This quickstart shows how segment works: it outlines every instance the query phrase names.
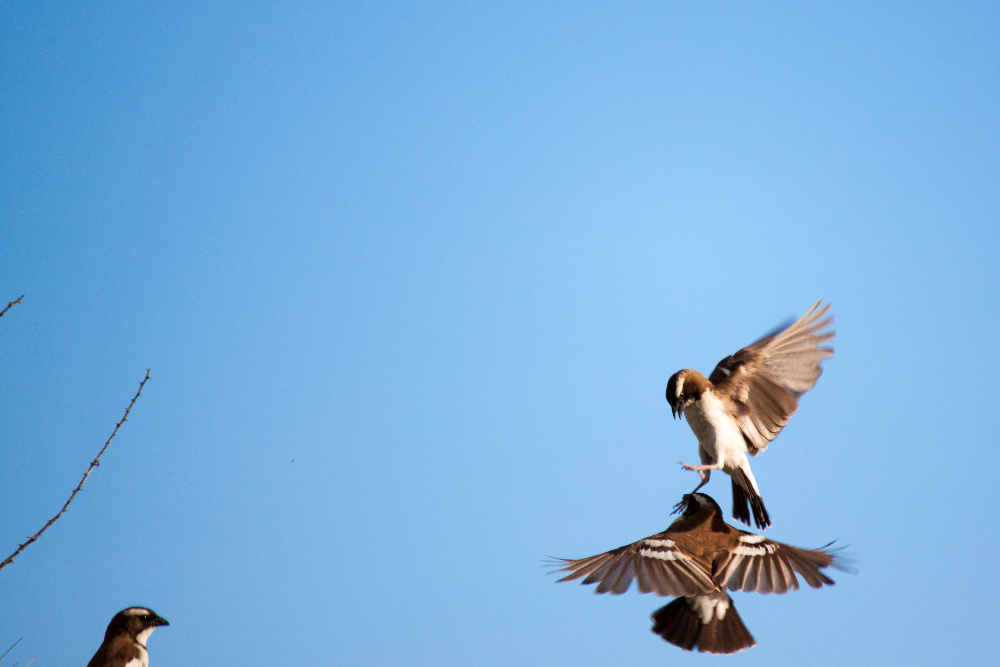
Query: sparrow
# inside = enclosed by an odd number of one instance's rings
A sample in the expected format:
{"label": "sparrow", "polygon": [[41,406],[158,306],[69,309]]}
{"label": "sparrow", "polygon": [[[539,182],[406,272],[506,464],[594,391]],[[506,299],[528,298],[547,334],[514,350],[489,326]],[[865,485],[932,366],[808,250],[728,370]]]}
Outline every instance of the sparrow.
{"label": "sparrow", "polygon": [[168,621],[146,607],[130,607],[119,612],[112,618],[108,626],[103,643],[90,661],[87,667],[148,667],[149,659],[146,642],[156,627],[169,625]]}
{"label": "sparrow", "polygon": [[568,581],[584,577],[583,584],[597,584],[596,593],[625,593],[635,579],[640,592],[678,598],[652,614],[653,631],[666,641],[688,651],[696,648],[702,652],[727,654],[753,647],[756,643],[739,616],[726,590],[783,594],[799,587],[798,574],[813,588],[835,584],[822,570],[831,566],[843,570],[849,569],[826,547],[810,550],[787,545],[733,527],[725,522],[721,509],[714,499],[703,493],[685,494],[680,504],[683,513],[664,531],[605,553],[582,559],[556,559],[560,571],[571,572],[557,581]]}
{"label": "sparrow", "polygon": [[832,316],[822,319],[829,309],[829,304],[818,310],[820,299],[801,318],[785,328],[776,330],[719,362],[708,378],[696,370],[684,369],[671,376],[666,387],[666,396],[674,418],[684,415],[698,440],[701,465],[680,464],[686,469],[698,471],[702,479],[695,492],[709,481],[712,470],[721,470],[732,477],[733,517],[750,526],[750,508],[757,528],[766,529],[771,523],[746,453],[755,456],[773,440],[796,412],[799,397],[814,386],[822,372],[821,361],[833,354],[832,348],[820,346],[836,336],[833,332],[824,330],[834,322]]}

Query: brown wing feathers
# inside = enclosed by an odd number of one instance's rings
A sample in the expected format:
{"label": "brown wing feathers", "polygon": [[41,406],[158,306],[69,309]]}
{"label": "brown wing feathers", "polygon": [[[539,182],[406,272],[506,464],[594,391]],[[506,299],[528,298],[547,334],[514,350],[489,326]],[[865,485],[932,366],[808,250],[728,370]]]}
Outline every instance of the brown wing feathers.
{"label": "brown wing feathers", "polygon": [[819,362],[833,354],[832,349],[818,347],[823,343],[834,338],[834,332],[817,333],[833,323],[832,317],[820,320],[830,309],[829,303],[817,312],[818,302],[802,318],[776,337],[766,347],[766,357],[759,372],[776,380],[786,389],[797,397],[812,388],[822,372]]}
{"label": "brown wing feathers", "polygon": [[834,332],[819,333],[833,322],[832,316],[821,319],[829,311],[829,304],[818,310],[818,301],[804,316],[782,331],[765,337],[719,362],[709,379],[719,392],[729,397],[737,409],[738,421],[751,454],[764,449],[784,427],[797,410],[799,397],[814,386],[822,371],[820,364],[823,359],[832,355],[834,350],[819,346],[834,337]]}
{"label": "brown wing feathers", "polygon": [[659,546],[671,540],[655,536],[639,542],[599,555],[577,560],[557,559],[557,563],[564,564],[563,570],[571,573],[558,581],[567,581],[584,577],[583,584],[598,584],[596,593],[622,594],[627,591],[634,578],[642,593],[653,592],[661,596],[678,596],[693,595],[715,589],[707,564],[669,547]]}
{"label": "brown wing feathers", "polygon": [[714,568],[715,579],[723,586],[735,591],[784,594],[790,590],[800,588],[796,573],[803,577],[809,586],[816,588],[826,585],[833,585],[833,581],[819,570],[835,564],[835,557],[827,551],[801,549],[769,540],[749,533],[742,533],[739,546],[717,559]]}

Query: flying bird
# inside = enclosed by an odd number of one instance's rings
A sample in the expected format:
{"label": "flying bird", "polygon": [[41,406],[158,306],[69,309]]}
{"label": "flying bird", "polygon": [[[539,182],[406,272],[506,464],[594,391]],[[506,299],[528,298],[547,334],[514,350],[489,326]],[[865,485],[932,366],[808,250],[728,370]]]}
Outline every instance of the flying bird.
{"label": "flying bird", "polygon": [[107,628],[103,643],[90,661],[87,667],[148,667],[149,659],[146,642],[156,627],[169,625],[168,621],[146,607],[131,607],[117,613],[111,620]]}
{"label": "flying bird", "polygon": [[833,322],[832,316],[824,318],[830,307],[829,303],[819,309],[820,299],[801,318],[785,328],[777,330],[721,360],[708,378],[696,370],[684,369],[671,376],[666,387],[666,396],[674,418],[684,415],[698,440],[701,465],[680,464],[686,469],[698,471],[702,479],[695,492],[707,483],[713,470],[721,470],[732,477],[733,518],[750,525],[750,509],[756,526],[765,530],[771,523],[746,453],[755,456],[766,448],[797,411],[799,397],[814,386],[822,372],[821,361],[833,354],[832,348],[820,346],[836,335],[827,329]]}
{"label": "flying bird", "polygon": [[570,571],[559,582],[584,578],[582,584],[597,584],[596,593],[625,593],[635,579],[640,592],[678,598],[652,614],[653,631],[666,641],[687,650],[726,654],[752,647],[757,644],[737,613],[727,590],[782,594],[799,587],[798,574],[813,588],[835,584],[822,570],[831,566],[843,570],[847,569],[827,547],[811,550],[786,545],[726,524],[720,506],[706,493],[685,494],[680,504],[683,513],[664,531],[611,551],[584,559],[556,559],[561,571]]}

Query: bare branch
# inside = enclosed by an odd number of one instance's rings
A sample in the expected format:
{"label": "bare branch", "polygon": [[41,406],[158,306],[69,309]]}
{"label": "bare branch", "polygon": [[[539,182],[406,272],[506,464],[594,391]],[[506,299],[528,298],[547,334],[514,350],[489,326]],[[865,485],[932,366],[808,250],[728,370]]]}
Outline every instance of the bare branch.
{"label": "bare branch", "polygon": [[82,487],[95,467],[99,465],[100,459],[116,435],[120,427],[127,419],[130,411],[140,395],[144,385],[150,378],[150,372],[148,368],[145,377],[141,382],[138,391],[132,399],[122,418],[117,424],[113,432],[104,445],[83,476],[81,481],[57,515],[50,519],[41,530],[18,547],[16,551],[0,564],[0,571],[8,565],[29,545],[37,540],[47,528],[63,515]]}
{"label": "bare branch", "polygon": [[4,316],[9,309],[15,305],[20,303],[24,297],[24,295],[22,295],[15,300],[9,303],[0,313],[0,317]]}
{"label": "bare branch", "polygon": [[7,650],[2,653],[4,654],[0,654],[0,660],[2,660],[22,639],[23,641],[23,636],[20,638],[11,645]]}

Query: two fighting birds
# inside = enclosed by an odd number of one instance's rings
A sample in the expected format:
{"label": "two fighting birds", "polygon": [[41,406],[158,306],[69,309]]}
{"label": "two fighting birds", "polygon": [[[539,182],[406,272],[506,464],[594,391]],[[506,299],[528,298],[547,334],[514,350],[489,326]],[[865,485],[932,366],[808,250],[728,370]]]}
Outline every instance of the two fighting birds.
{"label": "two fighting birds", "polygon": [[822,372],[821,362],[834,351],[822,345],[834,337],[829,309],[818,302],[797,321],[771,333],[720,361],[708,378],[696,370],[684,369],[670,377],[665,393],[674,418],[685,416],[698,441],[701,465],[680,464],[699,473],[701,480],[693,492],[685,495],[674,511],[683,513],[665,531],[600,555],[579,559],[556,559],[568,573],[559,582],[585,577],[582,584],[597,584],[596,593],[623,594],[635,579],[640,592],[678,598],[653,613],[653,632],[682,649],[727,654],[755,646],[755,641],[737,613],[726,590],[782,594],[799,587],[796,572],[813,588],[835,583],[822,570],[828,567],[847,569],[834,553],[824,548],[811,550],[790,546],[727,525],[719,505],[710,496],[698,492],[709,480],[712,470],[720,470],[731,476],[734,518],[750,526],[751,512],[757,528],[765,529],[772,524],[747,458],[764,451],[796,412],[800,396],[813,387]]}

